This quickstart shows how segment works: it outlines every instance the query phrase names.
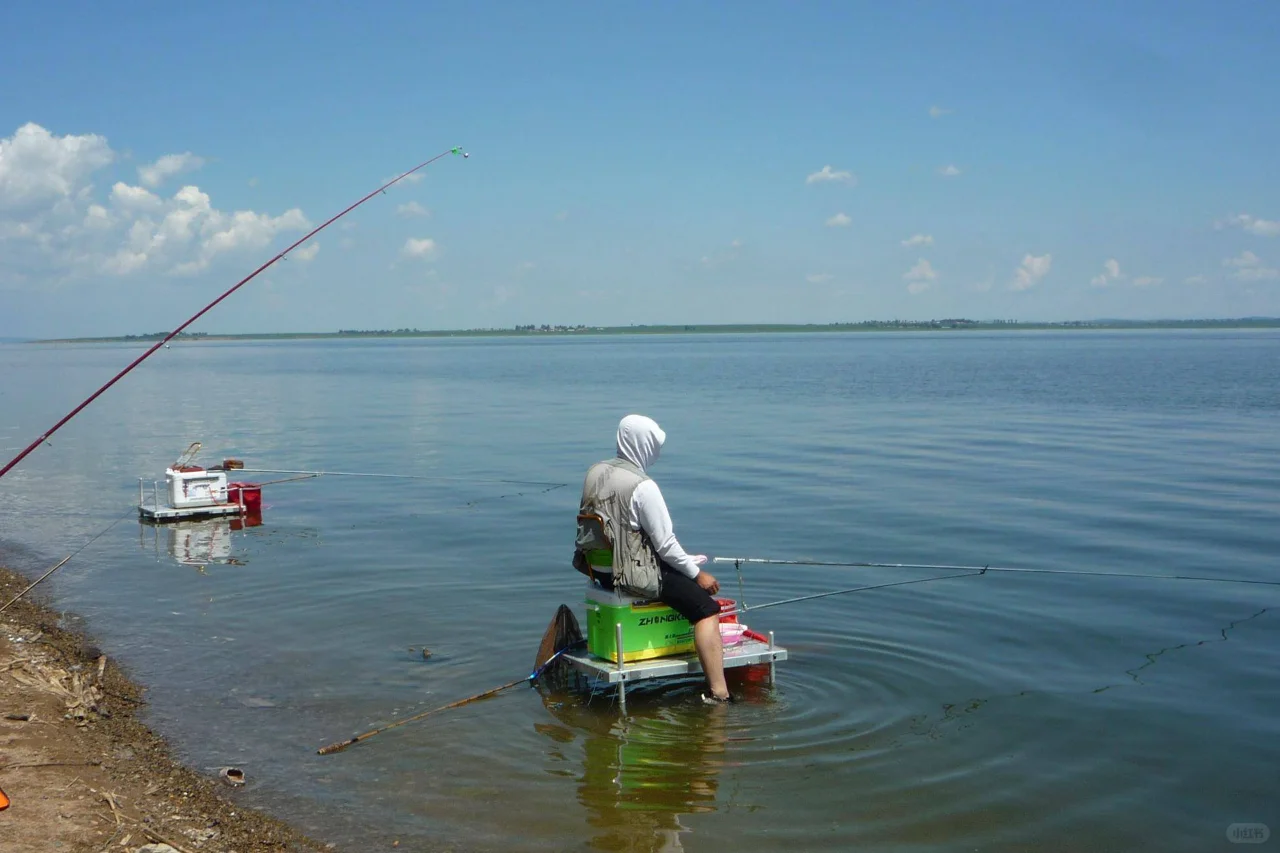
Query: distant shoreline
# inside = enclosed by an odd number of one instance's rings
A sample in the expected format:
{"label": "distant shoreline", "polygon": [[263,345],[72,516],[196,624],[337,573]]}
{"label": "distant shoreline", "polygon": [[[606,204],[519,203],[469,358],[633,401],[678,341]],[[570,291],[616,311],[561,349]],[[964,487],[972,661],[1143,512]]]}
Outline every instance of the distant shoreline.
{"label": "distant shoreline", "polygon": [[[255,333],[231,334],[205,333],[183,333],[173,339],[184,341],[243,341],[471,337],[517,337],[607,335],[809,333],[824,332],[1034,331],[1045,330],[1242,329],[1280,328],[1280,318],[1238,318],[1230,319],[1130,321],[1124,320],[1069,321],[1049,323],[952,319],[921,321],[868,321],[852,323],[806,324],[708,324],[597,326],[522,326],[511,328],[448,330],[342,330],[335,332]],[[168,332],[154,334],[29,340],[24,342],[39,344],[152,342],[165,338]]]}

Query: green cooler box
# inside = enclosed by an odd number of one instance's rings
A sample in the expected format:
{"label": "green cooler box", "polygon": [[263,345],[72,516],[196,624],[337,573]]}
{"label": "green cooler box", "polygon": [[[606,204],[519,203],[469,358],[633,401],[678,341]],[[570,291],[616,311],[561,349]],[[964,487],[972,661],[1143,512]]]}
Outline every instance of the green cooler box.
{"label": "green cooler box", "polygon": [[621,622],[623,633],[623,662],[627,663],[689,652],[695,649],[692,624],[667,605],[617,592],[609,592],[589,583],[586,596],[588,652],[598,657],[618,663],[615,625]]}

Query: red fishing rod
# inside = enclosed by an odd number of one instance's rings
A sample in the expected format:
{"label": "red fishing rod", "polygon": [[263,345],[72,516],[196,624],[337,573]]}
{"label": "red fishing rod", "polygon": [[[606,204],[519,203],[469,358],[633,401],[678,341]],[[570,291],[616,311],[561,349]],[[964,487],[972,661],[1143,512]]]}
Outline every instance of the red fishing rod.
{"label": "red fishing rod", "polygon": [[0,469],[0,477],[2,477],[86,407],[160,348],[221,302],[299,246],[376,195],[429,165],[451,154],[469,157],[460,147],[454,147],[437,155],[394,178],[366,195],[306,234],[231,287],[147,350],[56,423]]}

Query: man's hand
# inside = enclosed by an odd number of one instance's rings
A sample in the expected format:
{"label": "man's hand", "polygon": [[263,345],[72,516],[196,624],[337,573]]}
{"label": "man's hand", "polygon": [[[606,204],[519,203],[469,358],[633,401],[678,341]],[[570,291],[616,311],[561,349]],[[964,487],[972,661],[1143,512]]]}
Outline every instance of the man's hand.
{"label": "man's hand", "polygon": [[716,578],[709,572],[704,570],[699,572],[695,579],[696,583],[703,589],[712,595],[716,594],[719,590],[720,586]]}

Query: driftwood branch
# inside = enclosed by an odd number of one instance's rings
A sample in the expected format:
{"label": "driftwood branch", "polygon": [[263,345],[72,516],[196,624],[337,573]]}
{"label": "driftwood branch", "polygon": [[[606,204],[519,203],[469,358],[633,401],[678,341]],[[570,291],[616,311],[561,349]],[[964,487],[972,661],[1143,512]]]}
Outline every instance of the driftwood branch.
{"label": "driftwood branch", "polygon": [[24,768],[31,768],[61,766],[101,766],[102,762],[97,760],[91,761],[64,761],[42,762],[15,763],[2,766],[0,770],[8,770]]}

